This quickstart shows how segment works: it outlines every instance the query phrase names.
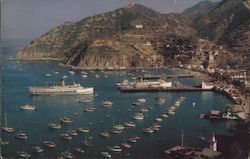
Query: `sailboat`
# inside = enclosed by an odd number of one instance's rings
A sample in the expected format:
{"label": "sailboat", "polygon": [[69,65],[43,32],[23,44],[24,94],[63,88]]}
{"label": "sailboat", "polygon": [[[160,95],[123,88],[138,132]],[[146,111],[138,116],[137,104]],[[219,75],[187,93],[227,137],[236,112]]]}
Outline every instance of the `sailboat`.
{"label": "sailboat", "polygon": [[197,138],[198,140],[205,141],[207,139],[202,135],[202,131],[201,131],[199,136]]}
{"label": "sailboat", "polygon": [[124,132],[124,142],[122,143],[121,144],[122,147],[125,148],[131,148],[132,146],[126,142],[126,136]]}
{"label": "sailboat", "polygon": [[12,133],[16,130],[14,128],[10,127],[7,126],[7,118],[6,111],[4,115],[5,119],[5,124],[2,128],[2,130],[9,133]]}
{"label": "sailboat", "polygon": [[3,138],[0,138],[0,145],[5,145],[9,144],[9,141],[5,141],[1,139]]}

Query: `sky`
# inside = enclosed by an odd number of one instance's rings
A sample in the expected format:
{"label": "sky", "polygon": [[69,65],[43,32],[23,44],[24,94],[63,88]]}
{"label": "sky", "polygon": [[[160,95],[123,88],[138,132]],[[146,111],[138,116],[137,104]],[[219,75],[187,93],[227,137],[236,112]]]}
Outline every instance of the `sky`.
{"label": "sky", "polygon": [[[109,11],[111,11],[118,8],[127,6],[130,3],[138,3],[153,9],[162,13],[182,12],[185,9],[194,5],[198,3],[203,0],[2,0],[2,10],[1,14],[2,20],[2,35],[3,39],[31,39],[39,37],[50,30],[54,27],[61,25],[68,21],[75,22],[90,16]],[[210,0],[213,1],[220,1],[218,0]]]}

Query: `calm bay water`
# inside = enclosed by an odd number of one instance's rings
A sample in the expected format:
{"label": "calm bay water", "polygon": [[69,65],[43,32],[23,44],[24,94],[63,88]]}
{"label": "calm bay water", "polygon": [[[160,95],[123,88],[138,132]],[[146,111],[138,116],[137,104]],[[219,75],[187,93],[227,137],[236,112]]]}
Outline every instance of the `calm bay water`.
{"label": "calm bay water", "polygon": [[[68,151],[73,152],[74,147],[81,146],[86,152],[82,155],[75,154],[77,158],[101,158],[100,151],[107,151],[107,146],[119,145],[131,136],[137,135],[142,138],[130,148],[119,153],[112,153],[113,158],[141,158],[164,157],[163,150],[181,143],[180,138],[182,128],[184,131],[184,145],[206,147],[210,144],[195,139],[201,134],[206,137],[210,138],[213,132],[220,134],[228,134],[226,129],[234,122],[212,122],[205,120],[199,119],[199,114],[214,109],[224,110],[227,104],[232,103],[226,97],[212,92],[165,93],[121,93],[115,84],[125,79],[133,78],[127,74],[132,72],[119,71],[104,73],[99,71],[93,72],[89,72],[89,78],[82,78],[79,71],[72,77],[66,69],[58,67],[56,62],[29,62],[21,61],[18,63],[15,61],[2,61],[3,97],[3,105],[2,109],[7,115],[7,120],[8,126],[15,127],[18,132],[25,132],[28,136],[27,140],[21,141],[14,138],[13,134],[2,133],[2,137],[6,140],[11,141],[9,145],[3,146],[3,156],[8,157],[16,157],[15,152],[17,151],[24,150],[32,154],[32,158],[55,158],[61,152]],[[85,86],[93,86],[95,90],[93,95],[71,96],[30,96],[28,90],[28,86],[39,86],[49,84],[58,84],[63,74],[68,76],[66,83],[78,82]],[[127,129],[122,133],[118,135],[113,135],[107,139],[100,136],[100,132],[112,128],[113,124],[121,124],[126,121],[133,121],[132,116],[145,106],[149,106],[150,110],[143,121],[135,121],[136,128]],[[176,111],[176,114],[167,118],[162,121],[162,127],[159,132],[149,135],[143,133],[142,129],[148,126],[153,122],[155,118],[161,116],[165,108],[170,107],[181,95],[187,98]],[[70,129],[77,129],[80,127],[88,127],[92,130],[87,136],[80,134],[68,142],[63,140],[59,136],[60,133],[64,133]],[[36,145],[40,145],[43,140],[53,140],[57,145],[56,150],[45,150],[44,154],[37,155],[32,152],[32,147]],[[60,117],[67,116],[72,118],[74,122],[71,124],[63,124],[61,130],[54,130],[48,129],[47,124],[51,122],[60,123]],[[132,71],[136,76],[146,74],[154,75],[171,74],[176,74],[176,70],[168,69],[166,70],[153,70],[144,72],[140,71]],[[37,105],[37,111],[33,112],[22,112],[18,107],[25,104]],[[197,79],[189,78],[178,80],[185,85],[191,85],[201,82]],[[19,46],[14,45],[10,45],[4,48],[4,55],[10,52],[15,53]],[[145,98],[147,103],[143,106],[132,106],[132,102],[139,98]],[[101,102],[105,100],[112,100],[114,104],[112,108],[103,108]],[[161,106],[156,106],[155,97],[162,97],[166,98],[166,103]],[[83,146],[82,141],[87,138],[95,145],[90,148]],[[98,109],[94,112],[84,112],[83,110],[88,107],[94,107]],[[52,74],[49,78],[44,75],[48,73]],[[96,73],[102,78],[95,78]],[[60,73],[58,75],[54,74],[54,70]],[[132,112],[127,110],[132,108]],[[2,120],[6,119],[2,115]],[[193,101],[196,105],[192,106]]]}

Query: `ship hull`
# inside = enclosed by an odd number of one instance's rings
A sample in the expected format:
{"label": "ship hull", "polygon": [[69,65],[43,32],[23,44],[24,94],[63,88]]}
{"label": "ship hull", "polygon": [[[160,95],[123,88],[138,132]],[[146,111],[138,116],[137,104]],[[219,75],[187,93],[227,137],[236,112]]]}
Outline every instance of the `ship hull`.
{"label": "ship hull", "polygon": [[41,96],[44,95],[53,95],[51,96],[56,95],[80,95],[89,94],[93,94],[94,90],[92,87],[87,88],[75,89],[71,88],[73,89],[66,89],[50,88],[45,88],[29,87],[29,91],[31,95]]}

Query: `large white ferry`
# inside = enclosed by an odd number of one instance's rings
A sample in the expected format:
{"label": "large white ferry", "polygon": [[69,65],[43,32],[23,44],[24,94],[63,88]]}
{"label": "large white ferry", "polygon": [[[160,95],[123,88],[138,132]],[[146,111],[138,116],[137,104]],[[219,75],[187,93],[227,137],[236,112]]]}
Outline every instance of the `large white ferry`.
{"label": "large white ferry", "polygon": [[35,95],[70,95],[87,94],[93,94],[94,90],[94,88],[92,87],[84,87],[82,86],[78,83],[74,83],[70,85],[65,85],[65,83],[63,79],[61,79],[61,85],[44,86],[40,87],[29,87],[29,90],[30,94]]}

